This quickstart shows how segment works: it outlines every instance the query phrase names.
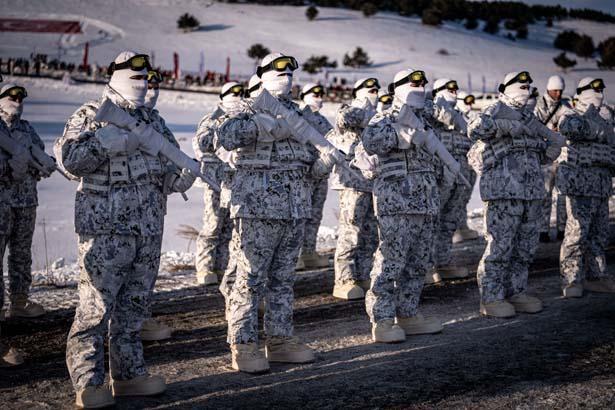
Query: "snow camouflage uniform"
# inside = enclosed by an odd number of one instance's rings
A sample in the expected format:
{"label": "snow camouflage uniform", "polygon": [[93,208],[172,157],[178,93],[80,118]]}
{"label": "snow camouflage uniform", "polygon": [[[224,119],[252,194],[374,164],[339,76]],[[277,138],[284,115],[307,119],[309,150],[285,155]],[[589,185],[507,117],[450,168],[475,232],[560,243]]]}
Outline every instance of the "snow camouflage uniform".
{"label": "snow camouflage uniform", "polygon": [[[372,323],[377,323],[383,320],[415,316],[426,273],[431,267],[431,256],[434,234],[434,223],[439,210],[439,194],[435,172],[435,158],[425,150],[414,145],[406,149],[398,148],[398,136],[393,126],[397,121],[400,107],[394,105],[390,110],[375,115],[361,137],[366,153],[377,156],[375,167],[376,177],[373,188],[375,208],[380,230],[380,239],[371,274],[371,286],[366,295],[366,309]],[[418,118],[424,122],[426,129],[431,127],[424,121],[422,110],[413,109]]]}
{"label": "snow camouflage uniform", "polygon": [[[102,385],[105,379],[104,352],[105,337],[109,334],[109,356],[111,377],[115,380],[126,380],[147,374],[144,361],[140,333],[142,323],[149,314],[150,291],[153,287],[159,266],[164,217],[166,210],[166,195],[163,191],[163,179],[171,170],[161,156],[154,157],[137,150],[129,156],[113,155],[103,147],[94,134],[100,128],[114,126],[93,121],[103,99],[108,98],[136,118],[148,122],[145,109],[129,109],[126,102],[110,88],[106,88],[102,100],[85,103],[69,119],[62,136],[56,143],[57,158],[61,158],[61,165],[71,174],[80,178],[81,182],[76,192],[75,209],[75,226],[79,239],[79,261],[81,272],[79,287],[79,303],[67,342],[67,364],[75,390]],[[177,146],[176,141],[170,132],[164,132],[164,136]],[[153,127],[161,126],[164,122],[153,120]]]}
{"label": "snow camouflage uniform", "polygon": [[587,111],[575,110],[575,114],[565,116],[561,122],[560,130],[576,153],[563,147],[556,179],[556,186],[566,197],[567,220],[564,240],[561,245],[560,258],[560,270],[564,286],[579,283],[584,279],[591,280],[607,276],[605,252],[609,236],[609,198],[613,193],[612,178],[615,167],[615,134],[612,126],[592,105]]}
{"label": "snow camouflage uniform", "polygon": [[[565,114],[570,113],[572,109],[566,100],[554,101],[546,92],[537,102],[534,113],[539,120],[549,128],[556,131],[559,129],[559,122]],[[555,178],[557,170],[557,162],[543,164],[543,173],[545,182],[546,196],[543,204],[542,223],[540,231],[549,233],[551,216],[553,189],[555,185]],[[566,220],[565,197],[556,192],[556,224],[558,231],[564,231]]]}
{"label": "snow camouflage uniform", "polygon": [[[333,172],[332,189],[339,191],[339,215],[338,238],[334,258],[335,283],[339,285],[360,281],[368,280],[373,263],[374,253],[378,245],[378,224],[375,217],[372,195],[372,189],[373,183],[367,179],[360,180],[344,169],[336,166]],[[336,116],[336,129],[331,130],[327,135],[327,139],[337,148],[346,153],[346,157],[349,163],[354,159],[357,148],[361,144],[361,135],[373,113],[352,105],[342,105]]]}
{"label": "snow camouflage uniform", "polygon": [[[468,135],[475,142],[468,155],[471,164],[480,176],[480,195],[485,204],[485,220],[487,247],[479,264],[477,275],[482,302],[486,304],[509,298],[526,290],[528,274],[528,267],[533,258],[538,241],[542,204],[545,194],[543,178],[540,165],[546,146],[545,140],[532,132],[519,121],[504,119],[514,108],[514,102],[501,93],[500,100],[495,104],[486,108],[480,116],[468,124]],[[525,115],[532,119],[533,114],[525,110]]]}
{"label": "snow camouflage uniform", "polygon": [[[440,211],[436,223],[436,236],[434,242],[434,252],[433,257],[436,268],[447,266],[451,261],[452,239],[455,231],[459,228],[464,226],[467,218],[466,208],[472,194],[472,188],[468,187],[457,179],[451,186],[442,175],[444,165],[438,160],[437,177],[440,196]],[[426,100],[426,107],[427,119],[434,128],[435,133],[449,152],[461,166],[460,172],[473,186],[476,180],[476,174],[470,166],[467,159],[467,154],[472,144],[471,140],[467,136],[467,122],[463,114],[454,108],[454,104],[447,101],[437,94],[432,105]]]}
{"label": "snow camouflage uniform", "polygon": [[[328,180],[329,174],[319,179],[312,178],[311,182],[312,186],[312,192],[311,196],[312,206],[312,214],[310,219],[306,222],[303,247],[302,248],[302,253],[307,254],[312,254],[316,252],[316,247],[318,232],[322,218],[324,205],[328,190]],[[319,112],[314,112],[307,104],[302,111],[304,118],[318,131],[324,136],[333,128],[327,119]],[[308,145],[309,148],[313,149],[312,145]]]}
{"label": "snow camouflage uniform", "polygon": [[[265,298],[266,310],[264,320],[265,334],[269,337],[291,337],[293,332],[292,319],[294,271],[303,240],[305,223],[311,216],[311,189],[309,172],[313,172],[315,177],[323,177],[329,170],[318,172],[320,161],[316,161],[307,146],[289,138],[271,142],[259,142],[259,129],[248,112],[226,117],[217,131],[220,143],[225,149],[232,152],[232,161],[237,167],[231,190],[231,217],[234,223],[231,245],[231,257],[236,263],[236,278],[229,297],[228,328],[227,342],[232,345],[239,344],[256,343],[258,338],[258,318],[257,309],[261,299]],[[298,106],[289,99],[278,97],[279,101],[286,107],[300,112]]]}
{"label": "snow camouflage uniform", "polygon": [[[25,179],[18,181],[11,180],[8,185],[8,192],[4,206],[8,205],[10,209],[5,220],[0,223],[4,225],[4,234],[0,236],[0,261],[3,260],[5,251],[8,245],[9,294],[11,298],[28,295],[32,280],[31,268],[32,262],[32,241],[35,228],[38,199],[37,184],[41,177],[37,170],[30,168]],[[44,150],[44,144],[32,126],[25,120],[18,118],[13,118],[0,109],[0,121],[13,139],[25,146],[36,145]],[[2,276],[2,267],[0,267],[0,279]]]}
{"label": "snow camouflage uniform", "polygon": [[[8,160],[10,157],[8,153],[0,149],[0,246],[4,249],[7,242],[7,237],[10,231],[11,209],[9,201],[11,180],[11,169]],[[0,311],[4,304],[4,283],[2,267],[4,263],[0,263]],[[10,135],[7,127],[4,121],[0,120],[0,133]],[[0,329],[0,354],[2,349],[2,335]]]}

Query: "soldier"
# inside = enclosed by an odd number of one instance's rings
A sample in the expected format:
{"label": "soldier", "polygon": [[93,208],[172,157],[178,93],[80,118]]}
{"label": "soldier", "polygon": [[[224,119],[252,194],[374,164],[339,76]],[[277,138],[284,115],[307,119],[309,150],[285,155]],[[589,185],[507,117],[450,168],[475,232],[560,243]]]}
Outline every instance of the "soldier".
{"label": "soldier", "polygon": [[577,89],[578,100],[572,115],[565,115],[559,123],[561,132],[566,138],[571,149],[564,147],[557,171],[556,186],[566,198],[567,221],[560,254],[560,269],[563,281],[563,297],[581,297],[584,290],[598,292],[615,293],[615,280],[607,271],[605,248],[608,243],[609,231],[609,199],[612,194],[612,177],[615,166],[615,133],[611,124],[600,115],[600,109],[603,102],[605,85],[602,79],[587,77],[579,82]]}
{"label": "soldier", "polygon": [[[162,394],[166,387],[163,377],[149,375],[144,362],[140,332],[142,323],[149,315],[150,294],[158,271],[167,193],[186,191],[194,181],[194,176],[187,168],[177,172],[159,153],[165,144],[177,144],[170,133],[161,134],[154,131],[144,106],[147,92],[148,56],[124,50],[109,67],[111,78],[100,100],[86,103],[71,116],[60,139],[56,143],[56,150],[64,168],[81,181],[76,193],[75,208],[75,226],[79,241],[79,258],[81,273],[79,285],[79,302],[67,342],[67,364],[76,394],[76,406],[86,408],[102,407],[114,404],[114,396]],[[107,99],[138,122],[132,131],[95,119],[102,103]],[[109,363],[112,393],[105,385],[104,342],[109,334]]]}
{"label": "soldier", "polygon": [[[467,186],[460,181],[455,182],[452,186],[445,184],[443,180],[438,180],[440,195],[440,212],[436,221],[436,234],[434,248],[435,273],[444,279],[466,278],[469,274],[468,267],[451,264],[452,238],[455,232],[467,218],[466,207],[472,194],[472,188]],[[461,166],[461,173],[473,186],[476,179],[476,174],[468,164],[467,155],[471,145],[471,141],[467,136],[467,121],[463,114],[455,109],[458,86],[455,80],[445,78],[434,81],[433,98],[433,107],[430,120],[436,134],[454,158]]]}
{"label": "soldier", "polygon": [[[536,116],[541,122],[554,131],[558,131],[558,125],[561,118],[572,109],[569,105],[567,101],[562,98],[565,87],[564,79],[557,75],[549,77],[546,89],[546,93],[538,99],[534,112]],[[539,241],[545,243],[550,242],[550,226],[553,190],[558,163],[554,162],[543,165],[543,173],[545,181],[546,195],[543,205],[542,223],[540,232]],[[561,195],[557,195],[556,204],[557,236],[559,240],[563,239],[566,220],[565,213],[565,198]]]}
{"label": "soldier", "polygon": [[[32,318],[42,316],[45,312],[41,305],[27,299],[32,281],[32,242],[35,226],[38,203],[37,183],[40,179],[47,176],[31,166],[28,171],[23,179],[13,179],[9,184],[8,203],[10,207],[10,211],[5,238],[0,245],[0,260],[3,260],[5,251],[8,246],[9,294],[10,306],[7,312],[7,317]],[[26,89],[14,84],[5,84],[0,91],[0,118],[8,128],[11,139],[24,147],[36,146],[44,151],[44,144],[34,129],[27,121],[22,119],[23,103],[27,95]]]}
{"label": "soldier", "polygon": [[[301,253],[300,260],[305,268],[312,269],[323,268],[329,266],[328,256],[317,254],[316,247],[318,232],[323,213],[323,208],[326,198],[328,190],[328,180],[329,174],[320,179],[311,181],[312,187],[312,194],[311,198],[312,206],[312,216],[306,223],[304,241]],[[303,88],[300,96],[303,103],[302,110],[303,116],[307,120],[324,136],[333,128],[329,121],[318,111],[322,108],[325,91],[322,86],[314,83],[308,83]]]}
{"label": "soldier", "polygon": [[[229,299],[228,326],[228,342],[231,347],[233,368],[245,372],[261,372],[269,370],[269,362],[305,363],[314,360],[314,352],[293,335],[292,316],[294,270],[303,241],[305,223],[311,216],[311,200],[310,171],[316,177],[325,175],[332,168],[331,156],[322,156],[316,161],[301,139],[285,120],[271,114],[274,107],[231,116],[223,122],[217,131],[221,145],[233,155],[232,160],[237,168],[231,191],[231,217],[234,221],[232,242],[239,245],[231,247],[231,258],[236,261],[236,277]],[[297,115],[302,112],[291,100],[292,73],[299,66],[294,58],[273,52],[264,58],[257,71],[264,88],[284,107]],[[265,355],[258,348],[258,319],[257,308],[261,298],[265,298],[264,330],[267,337]]]}
{"label": "soldier", "polygon": [[[209,185],[203,184],[204,200],[203,225],[196,242],[197,247],[196,255],[197,283],[206,285],[217,284],[227,268],[229,260],[229,244],[232,232],[232,223],[229,212],[228,202],[221,204],[221,193],[214,191]],[[197,158],[202,164],[202,172],[207,172],[215,180],[222,185],[223,180],[228,182],[224,185],[229,185],[232,174],[232,167],[216,156],[216,147],[214,143],[215,131],[225,113],[239,111],[243,105],[242,100],[244,89],[242,84],[235,82],[229,82],[223,85],[220,95],[220,103],[212,113],[202,117],[192,144]]]}
{"label": "soldier", "polygon": [[377,113],[382,113],[386,110],[387,110],[391,107],[393,100],[393,95],[385,91],[382,91],[379,95],[376,109]]}
{"label": "soldier", "polygon": [[375,342],[399,342],[405,340],[405,335],[435,333],[442,330],[442,326],[438,321],[426,318],[417,311],[424,278],[429,270],[434,236],[434,222],[439,210],[439,195],[434,166],[434,157],[426,147],[428,138],[437,141],[432,129],[423,117],[425,98],[424,86],[427,82],[424,72],[419,70],[404,70],[396,74],[390,87],[395,95],[392,108],[373,117],[362,135],[363,145],[367,154],[376,155],[376,159],[372,161],[376,175],[373,191],[375,208],[379,224],[380,239],[371,274],[371,285],[366,296],[366,309],[372,324],[372,337]]}
{"label": "soldier", "polygon": [[[475,143],[468,156],[475,170],[481,175],[480,184],[481,197],[485,204],[485,217],[487,246],[479,265],[477,275],[481,297],[480,312],[485,315],[500,317],[512,317],[518,312],[536,313],[542,310],[542,301],[527,294],[528,266],[532,260],[538,241],[538,231],[544,194],[544,182],[540,166],[541,158],[545,153],[546,144],[541,134],[543,126],[525,106],[530,96],[530,86],[532,79],[527,71],[508,73],[499,88],[499,100],[468,125],[468,134]],[[549,158],[558,157],[557,152]]]}
{"label": "soldier", "polygon": [[[377,247],[378,235],[378,227],[374,212],[372,197],[372,182],[364,178],[360,179],[341,167],[335,166],[333,176],[332,189],[339,191],[339,216],[338,237],[334,259],[335,281],[333,295],[338,298],[349,300],[364,298],[365,292],[369,287],[369,275],[373,262],[373,256]],[[380,86],[377,78],[362,78],[355,83],[352,94],[353,100],[350,105],[343,104],[337,112],[335,129],[326,136],[336,147],[346,154],[349,164],[354,159],[357,148],[361,143],[361,135],[374,113]]]}

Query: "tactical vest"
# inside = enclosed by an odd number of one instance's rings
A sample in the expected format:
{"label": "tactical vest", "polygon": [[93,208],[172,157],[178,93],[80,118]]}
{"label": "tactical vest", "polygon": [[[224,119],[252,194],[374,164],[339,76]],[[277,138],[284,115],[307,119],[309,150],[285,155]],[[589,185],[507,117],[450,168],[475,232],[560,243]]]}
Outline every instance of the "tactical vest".
{"label": "tactical vest", "polygon": [[558,162],[572,166],[589,167],[602,167],[615,168],[615,148],[607,144],[584,142],[571,143],[570,140],[567,144],[572,145],[573,149],[571,149],[567,146],[563,147],[561,156],[558,158]]}
{"label": "tactical vest", "polygon": [[423,150],[417,150],[412,148],[403,150],[395,150],[386,155],[378,156],[377,177],[384,179],[394,179],[404,177],[408,174],[419,172],[434,172],[433,157]]}
{"label": "tactical vest", "polygon": [[234,151],[233,163],[238,167],[255,168],[261,168],[268,169],[274,167],[279,167],[291,169],[301,168],[313,162],[314,158],[309,152],[306,146],[292,139],[279,140],[281,141],[267,142],[257,141],[255,144],[239,148]]}
{"label": "tactical vest", "polygon": [[83,192],[92,191],[99,193],[107,193],[114,185],[145,185],[153,183],[161,184],[165,169],[159,157],[151,156],[137,151],[129,156],[117,156],[108,160],[94,172],[86,176],[82,177],[78,190]]}

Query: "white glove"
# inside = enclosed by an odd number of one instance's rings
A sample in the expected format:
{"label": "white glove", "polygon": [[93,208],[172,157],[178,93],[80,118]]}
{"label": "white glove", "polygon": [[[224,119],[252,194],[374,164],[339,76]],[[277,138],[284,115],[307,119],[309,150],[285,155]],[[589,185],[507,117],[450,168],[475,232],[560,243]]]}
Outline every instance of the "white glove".
{"label": "white glove", "polygon": [[127,130],[119,128],[112,124],[107,125],[107,126],[97,129],[95,133],[95,136],[106,150],[113,156],[121,153],[132,154],[139,147],[139,140]]}
{"label": "white glove", "polygon": [[186,191],[194,184],[196,177],[189,169],[185,168],[179,174],[174,172],[166,175],[163,185],[163,193],[168,194],[175,192],[182,193]]}
{"label": "white glove", "polygon": [[264,113],[258,113],[252,116],[252,120],[256,123],[259,131],[259,135],[258,140],[264,142],[271,142],[289,138],[291,135],[291,129],[288,123],[283,118],[276,118]]}
{"label": "white glove", "polygon": [[521,121],[504,119],[495,119],[496,126],[502,133],[507,134],[514,138],[515,137],[519,137],[525,135],[533,135],[532,131],[523,123]]}
{"label": "white glove", "polygon": [[160,152],[167,141],[165,140],[163,135],[156,131],[150,124],[139,121],[130,128],[132,133],[137,136],[138,146],[140,150],[152,156],[157,156]]}

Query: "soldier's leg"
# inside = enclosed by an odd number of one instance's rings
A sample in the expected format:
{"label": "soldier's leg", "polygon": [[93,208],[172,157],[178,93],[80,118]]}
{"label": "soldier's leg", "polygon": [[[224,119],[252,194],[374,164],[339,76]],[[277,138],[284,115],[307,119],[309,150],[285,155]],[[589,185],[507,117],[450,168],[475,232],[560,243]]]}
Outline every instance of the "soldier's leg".
{"label": "soldier's leg", "polygon": [[541,236],[541,240],[543,241],[547,240],[550,228],[550,224],[552,207],[552,197],[555,179],[555,165],[553,164],[542,165],[542,171],[544,179],[546,193],[546,197],[542,202],[542,212],[539,229]]}
{"label": "soldier's leg", "polygon": [[225,272],[229,263],[229,248],[232,235],[233,226],[233,222],[230,217],[230,209],[227,207],[221,207],[219,211],[220,213],[220,222],[221,226],[218,244],[216,251],[216,255],[214,267],[216,273],[221,273]]}
{"label": "soldier's leg", "polygon": [[109,352],[110,372],[113,380],[128,380],[147,374],[143,356],[143,349],[140,334],[142,324],[149,314],[153,286],[158,272],[162,240],[162,235],[155,236],[137,237],[135,241],[135,257],[116,298],[116,302],[110,322],[109,339]]}
{"label": "soldier's leg", "polygon": [[103,384],[105,379],[104,352],[104,344],[108,331],[109,320],[115,305],[116,297],[131,267],[135,254],[135,237],[114,235],[80,236],[79,243],[80,280],[78,285],[79,301],[67,341],[66,355],[67,365],[75,390],[81,390],[88,386],[99,386]]}
{"label": "soldier's leg", "polygon": [[564,239],[561,245],[560,254],[560,273],[562,277],[564,287],[573,284],[579,284],[582,282],[585,265],[585,256],[589,248],[589,238],[591,222],[592,208],[591,210],[592,203],[591,198],[575,196],[566,196],[567,219]]}
{"label": "soldier's leg", "polygon": [[321,180],[314,180],[313,185],[311,198],[312,200],[312,211],[311,218],[305,222],[305,234],[302,249],[302,253],[308,255],[316,253],[316,247],[318,231],[322,218],[324,205],[328,190],[328,180],[325,178]]}
{"label": "soldier's leg", "polygon": [[36,207],[28,207],[24,208],[11,208],[12,220],[11,230],[8,241],[9,252],[8,257],[9,283],[9,293],[12,299],[19,296],[24,297],[28,295],[32,281],[32,274],[31,270],[32,260],[32,242],[36,220]]}
{"label": "soldier's leg", "polygon": [[235,282],[232,288],[229,299],[228,326],[228,333],[227,342],[232,345],[238,344],[257,343],[258,339],[257,329],[258,325],[258,305],[265,293],[266,284],[272,261],[282,233],[283,221],[244,218],[234,219],[234,237],[238,235],[240,245],[237,249],[237,253],[235,257],[237,265]]}
{"label": "soldier's leg", "polygon": [[220,218],[220,195],[208,186],[205,186],[203,197],[204,201],[203,220],[203,224],[196,241],[196,259],[195,263],[197,273],[197,277],[201,283],[203,278],[214,273],[215,265],[216,250],[219,242],[219,237],[222,225],[222,218]]}
{"label": "soldier's leg", "polygon": [[338,237],[334,260],[335,280],[336,284],[344,284],[357,280],[357,269],[356,262],[357,250],[359,245],[361,222],[365,213],[362,207],[363,203],[359,202],[362,193],[350,189],[340,190],[340,217],[338,229]]}
{"label": "soldier's leg", "polygon": [[525,201],[525,210],[522,216],[515,240],[510,265],[510,286],[505,289],[505,293],[507,298],[526,291],[527,287],[529,266],[532,261],[538,245],[540,227],[544,203],[541,201]]}
{"label": "soldier's leg", "polygon": [[567,216],[566,205],[566,196],[558,192],[556,194],[556,210],[557,232],[557,237],[560,241],[564,238],[564,234],[566,227]]}
{"label": "soldier's leg", "polygon": [[370,203],[364,207],[365,211],[364,221],[360,233],[360,239],[357,254],[357,270],[358,280],[362,283],[366,283],[365,291],[369,286],[370,273],[373,265],[375,253],[378,247],[379,236],[378,229],[378,222],[374,214],[372,194],[366,193],[365,200]]}
{"label": "soldier's leg", "polygon": [[240,233],[234,229],[235,223],[236,220],[230,220],[231,238],[228,244],[229,260],[223,276],[220,282],[219,290],[224,297],[228,308],[228,299],[231,293],[232,288],[235,282],[236,274],[236,269],[238,256],[241,251]]}
{"label": "soldier's leg", "polygon": [[460,184],[455,184],[447,198],[446,202],[442,203],[437,221],[436,237],[434,245],[435,254],[434,257],[436,269],[448,266],[451,261],[452,239],[454,233],[459,225],[460,215],[462,212],[465,216],[465,200],[463,188]]}
{"label": "soldier's leg", "polygon": [[591,225],[588,238],[588,251],[586,254],[586,261],[587,265],[586,274],[586,279],[591,280],[608,277],[612,277],[608,274],[606,263],[605,250],[608,244],[609,236],[609,215],[608,198],[592,198],[592,204],[593,216],[591,221]]}
{"label": "soldier's leg", "polygon": [[509,280],[510,259],[512,254],[513,244],[523,212],[523,206],[518,200],[496,200],[485,202],[485,224],[487,245],[478,267],[477,277],[482,304],[505,300],[504,284]]}

